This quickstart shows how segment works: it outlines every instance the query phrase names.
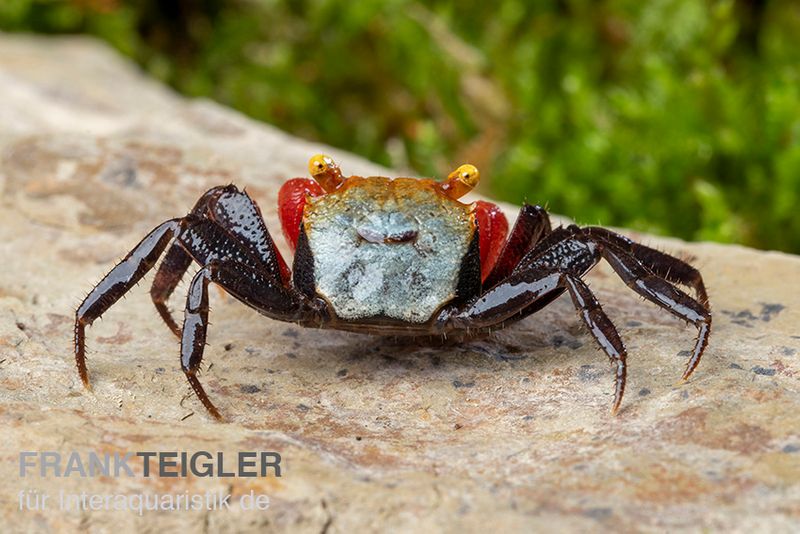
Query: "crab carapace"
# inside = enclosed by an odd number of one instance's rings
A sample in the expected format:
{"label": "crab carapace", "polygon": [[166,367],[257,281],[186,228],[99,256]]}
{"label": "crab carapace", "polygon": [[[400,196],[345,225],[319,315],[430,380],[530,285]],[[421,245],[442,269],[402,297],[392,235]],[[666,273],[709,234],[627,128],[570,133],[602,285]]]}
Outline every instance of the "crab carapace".
{"label": "crab carapace", "polygon": [[[187,216],[166,221],[155,228],[93,288],[76,312],[74,347],[78,371],[85,386],[89,387],[85,355],[85,329],[137,283],[166,251],[152,284],[151,297],[163,321],[181,341],[181,367],[198,398],[213,417],[222,418],[197,378],[204,351],[208,322],[208,284],[212,282],[267,317],[314,328],[330,328],[383,335],[433,337],[455,334],[467,337],[502,328],[543,308],[566,291],[589,332],[612,362],[616,375],[612,412],[619,410],[626,382],[626,350],[617,331],[582,278],[602,258],[639,295],[698,328],[698,336],[682,378],[687,379],[699,363],[710,334],[711,314],[701,274],[688,263],[600,227],[565,226],[552,229],[545,209],[524,204],[509,235],[506,218],[497,206],[481,200],[467,205],[458,200],[478,183],[479,173],[473,165],[462,165],[441,182],[427,179],[345,176],[329,157],[318,155],[309,160],[311,179],[297,178],[287,181],[278,193],[279,215],[285,237],[294,254],[291,272],[274,243],[253,198],[233,185],[214,187],[202,196]],[[193,262],[200,266],[189,285],[182,328],[167,309],[167,300]],[[675,286],[692,288],[694,297]]]}

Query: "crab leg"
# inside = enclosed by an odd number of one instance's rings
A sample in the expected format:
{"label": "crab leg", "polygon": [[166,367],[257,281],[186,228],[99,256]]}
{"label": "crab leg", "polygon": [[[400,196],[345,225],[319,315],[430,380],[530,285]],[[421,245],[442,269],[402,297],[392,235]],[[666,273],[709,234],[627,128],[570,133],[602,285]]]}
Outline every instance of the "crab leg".
{"label": "crab leg", "polygon": [[681,380],[687,380],[697,366],[707,345],[710,332],[712,317],[710,311],[697,301],[662,278],[650,272],[634,256],[607,246],[602,248],[601,253],[604,258],[628,286],[643,297],[680,318],[694,325],[699,331],[693,351]]}
{"label": "crab leg", "polygon": [[161,263],[153,281],[150,292],[151,298],[160,316],[170,329],[177,337],[181,337],[181,330],[172,316],[166,303],[192,262],[192,258],[179,243],[174,243],[170,248]]}
{"label": "crab leg", "polygon": [[208,218],[219,226],[243,248],[256,258],[266,272],[273,273],[277,279],[288,285],[290,278],[289,268],[275,245],[273,240],[267,229],[258,206],[245,191],[239,191],[235,186],[231,185],[220,189],[219,193],[210,200],[208,206]]}
{"label": "crab leg", "polygon": [[[167,306],[167,301],[192,263],[192,258],[179,243],[174,243],[168,250],[157,271],[150,290],[151,298],[161,318],[175,335],[180,338],[181,330]],[[210,201],[221,194],[226,188],[221,186],[210,189],[200,197],[190,213],[197,217],[203,217],[208,213]]]}
{"label": "crab leg", "polygon": [[[226,233],[230,239],[249,252],[254,262],[262,264],[263,268],[281,278],[285,284],[289,279],[288,268],[276,248],[265,226],[258,206],[245,192],[241,192],[233,185],[215,187],[205,193],[196,204],[188,218],[194,222],[201,220],[213,222]],[[151,288],[151,297],[159,314],[170,329],[176,336],[181,337],[180,329],[171,314],[166,303],[192,262],[192,256],[185,250],[189,247],[176,242],[168,251],[157,272]],[[199,261],[203,264],[208,260],[207,255]]]}
{"label": "crab leg", "polygon": [[[555,271],[552,267],[540,265],[513,276],[482,297],[478,298],[472,305],[451,319],[453,325],[461,328],[496,324],[533,307],[539,308],[541,302],[549,303],[565,289],[570,293],[573,303],[585,325],[600,347],[616,367],[615,392],[611,411],[615,414],[620,405],[624,392],[626,380],[626,350],[616,328],[607,316],[591,291],[575,272]],[[594,263],[599,258],[593,258]]]}
{"label": "crab leg", "polygon": [[221,414],[210,400],[196,375],[202,361],[207,335],[209,306],[208,301],[208,282],[215,282],[240,301],[267,316],[284,320],[295,320],[300,319],[305,309],[299,296],[293,289],[285,286],[279,281],[265,273],[241,263],[214,259],[196,273],[188,290],[181,341],[181,367],[195,393],[211,415],[217,419],[222,419]]}
{"label": "crab leg", "polygon": [[[269,234],[257,204],[246,192],[240,191],[233,185],[212,188],[198,200],[188,219],[194,222],[201,220],[210,221],[223,230],[225,234],[241,248],[246,249],[254,263],[260,263],[263,268],[279,277],[287,285],[289,281],[289,270]],[[175,243],[169,250],[160,265],[149,294],[159,314],[172,332],[177,336],[181,337],[180,328],[167,307],[167,300],[178,285],[192,262],[192,255],[186,252],[191,245]]]}
{"label": "crab leg", "polygon": [[471,327],[489,327],[514,317],[532,307],[536,307],[542,299],[552,300],[550,295],[555,292],[560,295],[566,288],[566,284],[560,280],[560,274],[565,273],[581,276],[599,261],[600,257],[594,245],[587,244],[575,237],[578,227],[556,229],[525,255],[509,276],[501,282],[474,299],[452,319],[457,323],[462,323]]}
{"label": "crab leg", "polygon": [[[450,324],[457,328],[486,328],[520,317],[539,309],[566,289],[593,336],[610,358],[617,363],[617,389],[615,395],[614,411],[618,407],[624,387],[625,375],[624,370],[625,350],[615,329],[585,285],[579,278],[603,257],[627,285],[646,299],[694,325],[699,330],[695,346],[683,376],[687,380],[698,364],[707,345],[711,323],[711,314],[707,307],[671,284],[671,279],[694,287],[702,301],[707,298],[700,274],[686,263],[649,248],[630,244],[623,238],[603,229],[583,230],[575,226],[557,229],[542,240],[522,259],[510,276],[474,300],[466,307],[449,318]],[[677,267],[675,271],[669,272],[671,266]]]}
{"label": "crab leg", "polygon": [[622,400],[626,383],[626,362],[627,352],[616,328],[605,313],[597,300],[586,284],[579,277],[572,275],[564,275],[562,279],[568,289],[574,305],[592,335],[616,367],[615,392],[612,407],[612,414],[617,412]]}
{"label": "crab leg", "polygon": [[[524,269],[531,264],[532,258],[536,258],[539,254],[545,254],[553,248],[557,244],[574,235],[578,229],[577,227],[558,227],[555,230],[544,232],[537,242],[531,247],[514,268],[515,271]],[[555,290],[543,295],[539,298],[509,319],[508,322],[513,322],[519,320],[540,310],[548,305],[563,294],[566,289],[565,287],[560,287]]]}
{"label": "crab leg", "polygon": [[180,231],[182,219],[173,219],[165,222],[154,229],[93,288],[76,311],[74,335],[76,364],[83,384],[88,390],[90,386],[85,358],[85,326],[90,325],[106,311],[128,291],[152,268],[171,240]]}
{"label": "crab leg", "polygon": [[637,243],[621,235],[601,227],[583,228],[586,233],[596,240],[606,243],[629,254],[635,258],[643,265],[657,275],[669,281],[682,284],[693,289],[699,302],[708,309],[709,303],[707,294],[702,277],[699,271],[686,262],[662,252]]}
{"label": "crab leg", "polygon": [[212,416],[218,420],[222,420],[221,414],[210,400],[203,387],[196,375],[201,365],[206,339],[209,307],[208,300],[208,286],[215,263],[203,267],[197,272],[191,281],[187,296],[181,342],[181,367],[187,379],[198,398]]}

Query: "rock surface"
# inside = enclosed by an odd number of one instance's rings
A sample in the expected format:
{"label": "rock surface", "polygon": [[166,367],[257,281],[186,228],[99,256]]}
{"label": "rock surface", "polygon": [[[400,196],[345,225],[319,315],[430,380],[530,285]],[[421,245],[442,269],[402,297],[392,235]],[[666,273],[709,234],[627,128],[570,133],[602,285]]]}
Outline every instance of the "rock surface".
{"label": "rock surface", "polygon": [[[296,139],[208,102],[183,100],[145,77],[101,45],[81,39],[43,39],[0,35],[0,390],[2,531],[120,531],[176,527],[228,532],[259,528],[280,531],[356,532],[384,529],[425,531],[543,529],[797,531],[800,524],[800,258],[730,246],[695,244],[632,234],[637,239],[694,260],[705,276],[715,314],[711,344],[691,381],[677,385],[695,332],[632,294],[604,265],[587,278],[627,343],[630,355],[628,391],[618,417],[609,416],[613,375],[564,296],[540,313],[490,338],[450,347],[425,347],[354,334],[308,330],[265,319],[228,297],[213,292],[210,338],[203,381],[229,421],[215,424],[191,395],[178,366],[178,346],[153,309],[144,283],[88,330],[89,364],[95,392],[84,392],[74,367],[71,342],[73,310],[91,286],[155,224],[185,212],[206,187],[231,181],[244,186],[259,200],[270,228],[278,229],[274,197],[284,178],[304,174],[309,155],[330,151],[348,173],[374,173],[382,170],[346,154]],[[85,451],[202,450],[216,451],[275,450],[283,454],[282,478],[19,478],[18,455],[21,450]],[[270,510],[154,513],[19,511],[17,494],[22,489],[100,493],[231,491],[235,505],[250,489],[271,496]],[[183,284],[171,304],[180,309]]]}

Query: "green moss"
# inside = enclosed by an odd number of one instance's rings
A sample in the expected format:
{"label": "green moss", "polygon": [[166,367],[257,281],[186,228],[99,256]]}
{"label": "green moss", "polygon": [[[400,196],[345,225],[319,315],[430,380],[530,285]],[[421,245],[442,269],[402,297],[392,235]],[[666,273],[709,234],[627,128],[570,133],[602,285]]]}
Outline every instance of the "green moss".
{"label": "green moss", "polygon": [[410,167],[420,174],[441,176],[467,159],[482,169],[485,191],[506,200],[540,202],[581,222],[626,226],[693,239],[709,239],[800,252],[800,219],[794,214],[800,193],[800,46],[800,14],[791,1],[759,2],[724,0],[578,0],[477,2],[392,0],[379,2],[257,0],[180,2],[105,0],[10,0],[0,3],[0,29],[49,33],[87,33],[102,37],[154,75],[189,95],[210,97],[291,132],[356,152],[383,164]]}

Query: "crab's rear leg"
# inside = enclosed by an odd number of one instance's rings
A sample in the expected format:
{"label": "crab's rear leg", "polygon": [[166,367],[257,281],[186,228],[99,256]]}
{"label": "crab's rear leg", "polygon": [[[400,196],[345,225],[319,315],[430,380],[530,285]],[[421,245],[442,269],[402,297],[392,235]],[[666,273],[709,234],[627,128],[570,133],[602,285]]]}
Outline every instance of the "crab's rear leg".
{"label": "crab's rear leg", "polygon": [[687,380],[698,364],[707,345],[710,332],[712,317],[708,308],[679,289],[666,280],[654,274],[642,265],[639,260],[629,253],[606,244],[601,246],[602,256],[629,287],[643,297],[676,316],[694,325],[698,330],[698,334],[693,351],[681,380]]}
{"label": "crab's rear leg", "polygon": [[154,265],[174,236],[180,231],[182,219],[172,219],[161,224],[153,230],[121,261],[96,285],[83,301],[76,312],[74,336],[74,346],[76,362],[80,377],[85,387],[90,388],[85,356],[85,326],[90,325],[106,311],[137,283]]}

